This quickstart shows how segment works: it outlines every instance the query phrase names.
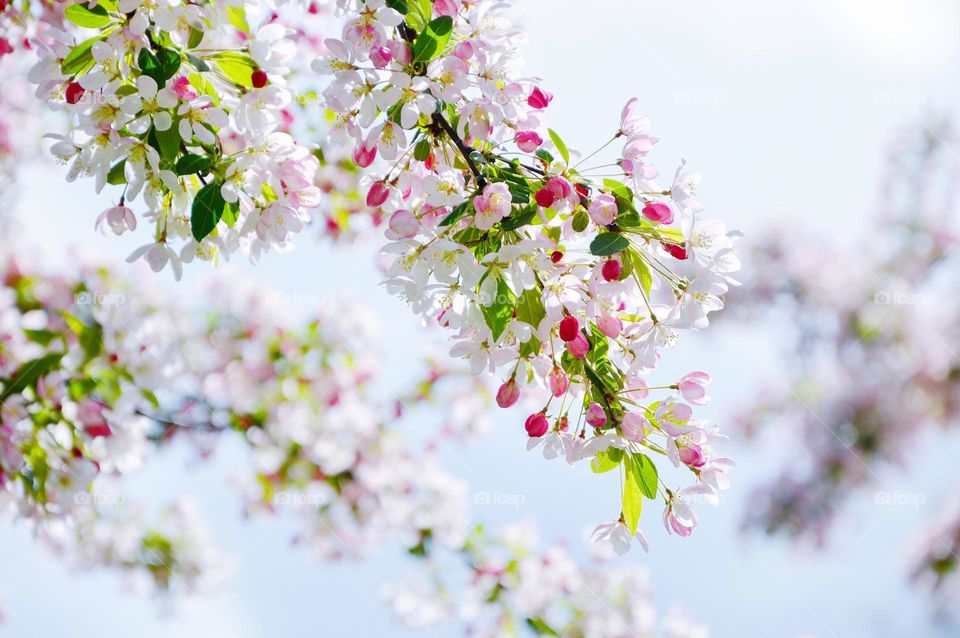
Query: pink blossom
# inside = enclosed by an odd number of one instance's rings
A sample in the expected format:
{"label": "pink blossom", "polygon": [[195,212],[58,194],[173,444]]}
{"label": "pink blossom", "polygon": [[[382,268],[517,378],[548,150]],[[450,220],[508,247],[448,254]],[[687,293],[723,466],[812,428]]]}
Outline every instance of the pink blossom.
{"label": "pink blossom", "polygon": [[621,433],[623,437],[631,441],[639,443],[643,441],[646,435],[646,431],[649,424],[648,420],[644,417],[638,414],[631,412],[626,412],[621,421]]}
{"label": "pink blossom", "polygon": [[361,168],[367,168],[372,164],[377,155],[378,148],[376,144],[369,144],[367,141],[356,145],[352,154],[352,158],[355,164]]}
{"label": "pink blossom", "polygon": [[601,428],[606,425],[607,419],[606,413],[600,405],[594,402],[589,405],[586,414],[586,422],[591,426],[597,429]]}
{"label": "pink blossom", "polygon": [[580,334],[579,327],[579,323],[576,317],[568,316],[560,321],[559,326],[559,335],[562,340],[566,342],[572,341]]}
{"label": "pink blossom", "polygon": [[390,218],[388,224],[389,229],[392,233],[394,239],[407,239],[415,237],[420,228],[420,223],[410,210],[402,209],[393,213]]}
{"label": "pink blossom", "polygon": [[618,209],[616,199],[610,194],[604,193],[597,196],[591,203],[589,207],[588,212],[592,220],[597,224],[601,226],[606,226],[614,222],[618,214]]}
{"label": "pink blossom", "polygon": [[608,282],[616,281],[619,280],[622,274],[622,267],[620,261],[616,259],[611,259],[604,262],[604,263],[601,269],[602,277]]}
{"label": "pink blossom", "polygon": [[566,342],[565,345],[566,349],[576,358],[584,358],[590,349],[590,344],[584,335],[578,332],[575,339]]}
{"label": "pink blossom", "polygon": [[548,375],[548,380],[553,397],[560,397],[565,393],[569,385],[569,379],[564,371],[559,367],[555,366]]}
{"label": "pink blossom", "polygon": [[696,405],[704,405],[709,402],[709,397],[706,392],[706,386],[711,382],[711,378],[708,373],[700,371],[694,371],[682,377],[678,383],[678,389],[685,400]]}
{"label": "pink blossom", "polygon": [[609,315],[601,315],[596,321],[598,327],[603,334],[615,340],[620,335],[623,329],[623,322],[617,317]]}
{"label": "pink blossom", "polygon": [[366,205],[372,207],[379,207],[388,199],[390,192],[388,187],[381,181],[377,181],[373,183],[368,191],[366,198]]}
{"label": "pink blossom", "polygon": [[644,216],[653,221],[664,224],[669,224],[673,222],[674,216],[672,209],[667,204],[659,202],[650,202],[645,205],[641,211]]}

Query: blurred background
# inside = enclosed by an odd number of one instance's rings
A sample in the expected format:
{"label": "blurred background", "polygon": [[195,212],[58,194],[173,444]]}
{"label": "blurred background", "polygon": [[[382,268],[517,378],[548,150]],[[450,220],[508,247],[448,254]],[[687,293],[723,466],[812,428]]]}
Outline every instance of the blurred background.
{"label": "blurred background", "polygon": [[[960,102],[960,6],[950,1],[852,0],[790,4],[744,0],[738,3],[623,1],[523,0],[514,8],[531,41],[526,47],[527,69],[555,94],[550,121],[571,146],[588,152],[609,138],[625,100],[636,95],[661,140],[654,157],[665,172],[684,159],[704,176],[698,192],[711,215],[751,236],[768,231],[774,219],[785,220],[780,228],[820,231],[852,249],[837,262],[837,280],[868,238],[866,221],[881,204],[884,169],[891,143],[904,126],[921,124],[937,114],[952,115]],[[718,321],[715,328],[683,342],[656,375],[669,380],[693,369],[709,370],[714,378],[709,414],[730,434],[729,453],[740,462],[720,508],[701,507],[701,524],[690,540],[666,535],[652,511],[640,522],[650,538],[650,555],[634,551],[622,559],[649,572],[660,609],[679,603],[718,638],[815,635],[820,637],[955,636],[960,630],[935,616],[926,594],[908,582],[905,552],[910,538],[952,492],[960,437],[940,432],[915,444],[918,457],[935,448],[937,454],[905,471],[878,466],[871,489],[850,500],[823,547],[742,531],[741,522],[757,507],[752,488],[769,483],[789,456],[791,441],[773,426],[748,441],[731,424],[734,415],[791,365],[780,346],[792,325],[788,315],[775,322]],[[339,566],[312,561],[307,550],[288,544],[296,525],[293,519],[244,521],[229,479],[247,452],[225,440],[210,463],[197,463],[192,452],[174,447],[128,482],[131,495],[166,501],[183,492],[195,496],[214,535],[233,559],[232,574],[216,597],[182,601],[164,611],[150,598],[127,592],[113,573],[75,575],[33,543],[25,529],[0,527],[0,590],[9,615],[0,636],[88,635],[94,626],[99,636],[220,636],[303,635],[403,636],[421,632],[399,629],[378,597],[378,589],[404,572],[408,564],[387,548],[367,562]],[[604,478],[526,453],[522,408],[495,412],[490,433],[470,446],[445,451],[443,462],[469,482],[473,495],[511,494],[513,505],[474,505],[473,518],[490,526],[533,517],[549,539],[566,538],[578,552],[582,532],[617,510],[616,489]],[[429,337],[402,303],[379,288],[375,241],[347,251],[320,246],[304,235],[293,255],[267,255],[256,269],[239,263],[243,274],[291,293],[291,312],[308,312],[322,297],[343,294],[361,299],[388,328],[381,337],[383,396],[404,388]],[[61,166],[23,166],[17,189],[18,247],[46,252],[54,263],[70,264],[65,245],[82,245],[84,251],[121,263],[142,237],[105,238],[93,231],[93,220],[118,194],[92,195],[89,183],[64,184]],[[204,269],[196,263],[175,288],[169,271],[154,277],[189,300]],[[873,495],[882,490],[924,497],[879,507]],[[438,415],[407,424],[414,438],[435,426]]]}

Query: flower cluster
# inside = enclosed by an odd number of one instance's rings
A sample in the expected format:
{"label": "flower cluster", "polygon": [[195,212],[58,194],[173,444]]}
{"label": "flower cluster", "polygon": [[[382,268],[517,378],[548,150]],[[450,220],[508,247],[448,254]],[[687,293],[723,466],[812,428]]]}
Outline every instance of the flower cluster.
{"label": "flower cluster", "polygon": [[[133,252],[131,259],[144,258],[156,272],[169,264],[178,278],[184,261],[225,259],[241,248],[255,260],[263,250],[288,248],[290,238],[309,221],[308,210],[320,204],[321,190],[314,184],[320,161],[312,152],[279,129],[292,96],[285,82],[296,48],[284,26],[266,20],[258,27],[250,27],[245,4],[202,2],[153,3],[135,0],[64,3],[65,32],[51,27],[34,41],[39,58],[27,77],[37,85],[37,95],[56,110],[67,111],[72,123],[68,136],[54,136],[53,154],[70,166],[67,177],[92,176],[98,192],[108,184],[124,186],[118,205],[105,211],[97,220],[98,228],[119,235],[136,228],[139,216],[151,221],[154,240]],[[127,203],[139,202],[140,216]]]}
{"label": "flower cluster", "polygon": [[[753,395],[762,398],[744,408],[741,420],[751,431],[776,424],[778,447],[791,450],[783,473],[758,495],[747,525],[822,542],[845,501],[875,481],[884,465],[908,465],[923,431],[934,425],[953,426],[960,417],[960,362],[955,344],[960,343],[960,308],[955,297],[957,259],[952,253],[958,238],[955,218],[956,134],[948,124],[938,123],[905,133],[892,150],[871,244],[858,247],[816,235],[794,231],[762,233],[767,239],[752,248],[751,258],[757,265],[733,305],[755,321],[758,314],[786,312],[796,333],[782,342],[788,344],[784,359],[795,363],[782,381]],[[856,249],[861,258],[851,262],[846,256]],[[789,435],[798,442],[793,446],[782,443]]]}
{"label": "flower cluster", "polygon": [[[615,165],[619,179],[596,179],[568,147],[556,132],[545,127],[545,111],[554,96],[533,81],[518,76],[517,38],[499,4],[491,1],[339,0],[344,20],[341,37],[325,41],[330,54],[316,59],[314,70],[330,79],[323,93],[326,107],[337,115],[329,133],[331,140],[353,144],[353,160],[363,168],[382,160],[363,180],[367,204],[387,216],[388,290],[406,300],[415,312],[453,332],[452,356],[467,359],[475,373],[498,373],[506,377],[496,397],[502,408],[515,404],[525,390],[542,398],[542,408],[525,420],[531,445],[543,445],[545,456],[592,460],[598,471],[624,468],[623,520],[631,535],[636,533],[641,499],[664,497],[667,529],[689,535],[697,520],[684,497],[692,492],[712,498],[726,486],[730,460],[715,454],[716,430],[694,418],[691,405],[703,405],[709,376],[699,371],[654,388],[644,378],[656,368],[662,350],[676,344],[680,330],[706,328],[710,311],[718,310],[740,264],[733,250],[734,237],[721,222],[702,220],[695,190],[700,175],[680,169],[666,188],[649,156],[658,141],[632,99],[624,109],[610,141],[624,143]],[[662,489],[650,453],[663,455],[694,473],[694,486],[681,490]],[[656,391],[667,391],[657,400],[644,401]]]}
{"label": "flower cluster", "polygon": [[637,568],[611,567],[599,561],[579,565],[562,544],[541,549],[538,530],[529,522],[510,525],[499,534],[488,534],[478,527],[472,534],[462,553],[469,574],[462,589],[450,589],[442,576],[450,570],[436,570],[431,579],[422,572],[414,572],[407,581],[386,586],[384,593],[398,618],[406,625],[420,629],[461,622],[469,636],[491,636],[518,635],[526,629],[536,635],[557,635],[588,638],[612,638],[623,636],[678,638],[706,638],[707,629],[691,620],[676,607],[660,619],[653,603],[651,587],[646,572]]}

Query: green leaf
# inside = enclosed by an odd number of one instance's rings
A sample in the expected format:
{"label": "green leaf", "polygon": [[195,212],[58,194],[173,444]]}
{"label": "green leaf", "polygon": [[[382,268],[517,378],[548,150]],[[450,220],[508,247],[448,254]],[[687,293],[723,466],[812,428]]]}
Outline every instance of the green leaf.
{"label": "green leaf", "polygon": [[446,216],[439,224],[439,226],[447,226],[451,225],[460,219],[466,212],[469,206],[470,199],[454,207],[451,213]]}
{"label": "green leaf", "polygon": [[406,0],[387,0],[386,5],[404,15],[408,13],[409,9]]}
{"label": "green leaf", "polygon": [[250,28],[246,16],[246,12],[244,7],[228,6],[227,10],[229,23],[245,34],[250,32]]}
{"label": "green leaf", "polygon": [[212,164],[213,160],[210,156],[193,154],[186,154],[179,159],[176,163],[175,170],[176,174],[181,176],[199,173],[205,174]]}
{"label": "green leaf", "polygon": [[498,278],[497,285],[497,296],[490,305],[481,305],[482,312],[495,341],[503,334],[513,317],[516,301],[516,297],[502,278]]}
{"label": "green leaf", "polygon": [[634,255],[632,258],[632,264],[646,298],[649,299],[652,282],[652,274],[646,262],[638,255]]}
{"label": "green leaf", "polygon": [[178,156],[181,142],[181,138],[178,127],[178,120],[175,118],[169,128],[164,131],[155,131],[161,157],[165,160],[172,161]]}
{"label": "green leaf", "polygon": [[188,39],[187,48],[196,48],[202,41],[204,35],[203,31],[196,29],[191,27],[189,33]]}
{"label": "green leaf", "polygon": [[658,472],[655,464],[649,457],[643,454],[632,454],[632,464],[634,467],[632,474],[638,488],[644,496],[650,499],[654,499],[657,497],[658,479]]}
{"label": "green leaf", "polygon": [[98,6],[90,9],[85,4],[71,4],[64,12],[64,17],[78,26],[88,28],[99,29],[108,25],[113,21],[103,6]]}
{"label": "green leaf", "polygon": [[536,157],[542,160],[548,164],[552,163],[554,160],[553,155],[545,149],[541,147],[536,150],[535,153]]}
{"label": "green leaf", "polygon": [[439,55],[445,48],[451,36],[453,25],[453,19],[449,16],[442,16],[429,22],[421,33],[417,36],[412,49],[412,64],[428,62]]}
{"label": "green leaf", "polygon": [[638,481],[634,475],[636,470],[633,462],[624,463],[625,471],[623,490],[622,511],[624,517],[624,521],[631,535],[636,533],[642,510],[643,494],[640,489]]}
{"label": "green leaf", "polygon": [[97,42],[103,40],[102,36],[98,36],[87,40],[79,44],[71,50],[61,63],[61,70],[64,75],[77,75],[81,74],[93,66],[94,60],[91,51],[93,45]]}
{"label": "green leaf", "polygon": [[[609,450],[597,452],[595,457],[591,461],[591,470],[595,473],[605,473],[619,467],[622,459],[622,453],[615,457],[611,455]],[[616,450],[616,448],[611,449]]]}
{"label": "green leaf", "polygon": [[239,213],[239,202],[227,202],[223,214],[222,219],[229,227],[233,227],[238,219]]}
{"label": "green leaf", "polygon": [[59,364],[65,353],[51,353],[36,359],[25,362],[16,370],[11,378],[5,381],[5,388],[0,398],[0,402],[9,396],[21,393],[27,388],[35,385],[37,380],[49,373],[53,368]]}
{"label": "green leaf", "polygon": [[54,331],[38,329],[23,329],[23,333],[29,340],[42,346],[47,346],[51,341],[59,336],[59,333]]}
{"label": "green leaf", "polygon": [[176,50],[161,47],[156,53],[145,48],[140,51],[137,59],[138,65],[142,73],[154,79],[161,89],[178,70],[182,61],[179,54]]}
{"label": "green leaf", "polygon": [[112,166],[107,175],[107,182],[112,185],[122,185],[126,183],[126,179],[124,170],[126,160],[123,160]]}
{"label": "green leaf", "polygon": [[417,143],[414,150],[414,158],[418,161],[422,162],[426,160],[430,154],[431,146],[428,140],[424,139]]}
{"label": "green leaf", "polygon": [[546,315],[544,306],[541,299],[541,295],[539,289],[531,289],[523,292],[517,301],[516,306],[517,319],[532,326],[535,331]]}
{"label": "green leaf", "polygon": [[585,210],[581,209],[574,216],[572,223],[572,227],[575,232],[583,232],[586,228],[590,220],[589,216]]}
{"label": "green leaf", "polygon": [[252,73],[258,67],[252,59],[245,55],[239,53],[229,52],[220,53],[212,58],[215,62],[221,71],[228,79],[241,86],[252,87]]}
{"label": "green leaf", "polygon": [[213,182],[203,187],[198,193],[193,203],[191,214],[191,228],[194,238],[199,242],[213,231],[223,215],[226,203],[221,194],[221,182]]}
{"label": "green leaf", "polygon": [[591,242],[590,247],[591,254],[598,256],[608,256],[613,255],[622,251],[629,247],[629,242],[627,238],[618,233],[605,232],[600,234]]}
{"label": "green leaf", "polygon": [[533,205],[524,208],[512,214],[500,222],[502,230],[509,231],[518,229],[530,223],[536,215],[537,207]]}
{"label": "green leaf", "polygon": [[561,156],[564,160],[565,164],[569,164],[569,152],[567,147],[558,134],[552,129],[548,129],[548,133]]}
{"label": "green leaf", "polygon": [[198,71],[202,72],[206,72],[210,70],[209,65],[202,59],[192,54],[187,53],[187,58],[190,62]]}
{"label": "green leaf", "polygon": [[528,626],[537,636],[561,636],[558,632],[549,626],[545,621],[540,618],[533,617],[529,617],[525,619]]}

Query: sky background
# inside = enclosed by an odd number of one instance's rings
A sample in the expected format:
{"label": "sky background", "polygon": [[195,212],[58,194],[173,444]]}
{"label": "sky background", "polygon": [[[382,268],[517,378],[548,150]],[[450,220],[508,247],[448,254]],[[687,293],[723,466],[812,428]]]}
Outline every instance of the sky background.
{"label": "sky background", "polygon": [[[953,113],[959,102],[960,8],[948,0],[779,3],[773,2],[524,0],[515,8],[530,37],[526,69],[555,94],[550,123],[570,145],[588,152],[609,138],[625,100],[636,95],[661,139],[654,159],[666,174],[683,158],[704,175],[699,192],[707,212],[750,234],[777,218],[853,236],[876,203],[885,149],[900,128],[934,112]],[[245,450],[230,442],[219,449],[212,463],[195,466],[188,451],[174,448],[132,479],[126,493],[160,503],[189,492],[198,500],[213,534],[234,560],[233,573],[218,596],[181,602],[175,615],[165,615],[151,598],[128,592],[114,573],[74,574],[37,546],[23,528],[0,530],[0,599],[9,616],[0,636],[226,636],[298,635],[415,636],[394,626],[376,593],[379,586],[403,574],[410,565],[389,547],[364,564],[323,565],[286,541],[296,528],[294,519],[244,521],[228,475],[245,464]],[[903,548],[911,533],[938,508],[955,478],[945,465],[927,465],[908,475],[887,471],[876,489],[925,495],[923,506],[873,506],[872,491],[854,502],[824,551],[818,553],[738,531],[751,489],[777,471],[779,433],[771,427],[759,441],[732,441],[730,451],[741,463],[720,509],[701,508],[702,522],[690,540],[668,537],[650,511],[641,523],[651,539],[651,553],[632,552],[622,560],[649,572],[661,611],[678,602],[718,638],[815,636],[841,638],[957,635],[955,628],[934,625],[924,596],[907,586]],[[474,518],[491,526],[529,516],[538,522],[546,538],[578,540],[583,530],[618,511],[616,488],[583,468],[548,462],[525,451],[521,411],[499,411],[490,436],[443,459],[477,491],[523,495],[524,506],[474,506]],[[325,296],[348,293],[364,301],[391,330],[383,339],[385,391],[404,387],[424,338],[412,313],[378,286],[374,244],[342,252],[319,247],[304,235],[293,255],[268,255],[256,269],[244,267],[242,273],[289,292]],[[93,220],[119,193],[94,196],[89,180],[67,185],[58,166],[25,168],[20,184],[18,245],[69,265],[64,245],[75,244],[119,264],[145,235],[106,239],[93,231]],[[777,327],[718,327],[683,341],[657,374],[664,378],[699,367],[715,375],[709,415],[723,424],[741,402],[786,364],[776,357]],[[176,291],[190,299],[206,267],[193,263]],[[957,438],[940,438],[937,456],[960,450]],[[174,286],[169,271],[154,277],[160,285]]]}

